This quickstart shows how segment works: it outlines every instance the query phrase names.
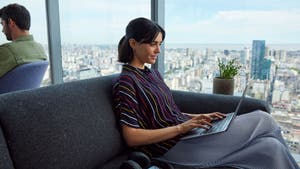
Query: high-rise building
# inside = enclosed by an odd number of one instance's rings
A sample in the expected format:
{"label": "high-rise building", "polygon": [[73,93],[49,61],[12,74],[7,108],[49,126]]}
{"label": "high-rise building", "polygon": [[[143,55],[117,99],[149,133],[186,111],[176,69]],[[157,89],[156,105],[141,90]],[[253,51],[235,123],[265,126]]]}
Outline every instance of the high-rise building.
{"label": "high-rise building", "polygon": [[206,52],[204,60],[212,60],[210,59],[214,60],[212,59],[214,54],[213,53],[213,49],[209,48],[206,48]]}
{"label": "high-rise building", "polygon": [[241,51],[240,56],[240,63],[242,64],[246,64],[247,62],[250,58],[249,54],[250,56],[249,52],[250,54],[250,52],[249,48],[246,47]]}
{"label": "high-rise building", "polygon": [[252,47],[252,53],[251,72],[251,78],[263,80],[270,79],[270,71],[271,61],[267,59],[265,59],[265,50],[266,52],[265,41],[263,40],[253,40]]}

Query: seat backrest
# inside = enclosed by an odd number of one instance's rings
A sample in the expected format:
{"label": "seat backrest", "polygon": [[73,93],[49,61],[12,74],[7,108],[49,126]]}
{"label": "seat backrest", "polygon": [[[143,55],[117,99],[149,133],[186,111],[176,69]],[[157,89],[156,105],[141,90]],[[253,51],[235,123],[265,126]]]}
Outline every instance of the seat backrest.
{"label": "seat backrest", "polygon": [[[0,167],[7,169],[10,163],[7,159],[8,153],[13,161],[14,169],[98,169],[102,168],[111,169],[116,169],[120,167],[112,165],[112,161],[119,165],[126,158],[116,158],[125,152],[126,147],[122,139],[113,110],[112,83],[116,76],[111,75],[90,79],[68,82],[36,89],[9,93],[0,95]],[[4,140],[1,145],[1,128],[2,128]],[[5,146],[9,151],[4,152]]]}
{"label": "seat backrest", "polygon": [[46,70],[50,62],[46,61],[36,61],[38,62],[33,62],[20,65],[5,74],[4,76],[0,77],[0,94],[19,90],[33,89],[34,88],[40,87],[41,82],[44,76]]}

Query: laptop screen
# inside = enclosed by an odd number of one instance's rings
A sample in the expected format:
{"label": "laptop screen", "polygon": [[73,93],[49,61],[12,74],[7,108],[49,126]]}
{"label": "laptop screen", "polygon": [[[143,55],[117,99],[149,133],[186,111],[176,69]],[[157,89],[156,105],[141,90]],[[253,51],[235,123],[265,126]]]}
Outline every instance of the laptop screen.
{"label": "laptop screen", "polygon": [[240,100],[235,110],[236,113],[238,113],[238,112],[245,97],[246,92],[248,87],[248,84],[246,84],[246,86],[244,90]]}

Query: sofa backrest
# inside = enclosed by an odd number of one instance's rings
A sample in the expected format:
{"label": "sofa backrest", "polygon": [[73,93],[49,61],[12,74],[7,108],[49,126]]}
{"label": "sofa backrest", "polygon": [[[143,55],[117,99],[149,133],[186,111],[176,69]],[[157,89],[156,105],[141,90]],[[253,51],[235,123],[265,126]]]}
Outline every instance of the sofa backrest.
{"label": "sofa backrest", "polygon": [[[76,81],[26,91],[16,92],[0,95],[0,123],[13,164],[16,169],[92,169],[101,167],[106,162],[110,160],[124,150],[124,145],[116,124],[116,120],[112,108],[112,81],[116,75],[112,75],[98,78]],[[6,145],[0,145],[0,150]]]}

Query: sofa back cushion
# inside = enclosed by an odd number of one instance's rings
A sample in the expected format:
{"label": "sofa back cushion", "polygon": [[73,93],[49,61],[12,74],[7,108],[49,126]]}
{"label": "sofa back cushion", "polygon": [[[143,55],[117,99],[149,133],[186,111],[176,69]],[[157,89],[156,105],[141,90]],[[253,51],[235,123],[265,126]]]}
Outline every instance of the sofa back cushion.
{"label": "sofa back cushion", "polygon": [[124,146],[116,124],[115,116],[112,110],[112,79],[116,76],[107,76],[93,79],[77,81],[45,87],[33,90],[12,93],[0,95],[0,121],[14,165],[16,169],[92,169],[97,168],[121,152]]}

